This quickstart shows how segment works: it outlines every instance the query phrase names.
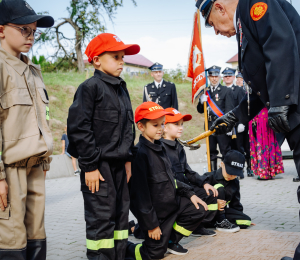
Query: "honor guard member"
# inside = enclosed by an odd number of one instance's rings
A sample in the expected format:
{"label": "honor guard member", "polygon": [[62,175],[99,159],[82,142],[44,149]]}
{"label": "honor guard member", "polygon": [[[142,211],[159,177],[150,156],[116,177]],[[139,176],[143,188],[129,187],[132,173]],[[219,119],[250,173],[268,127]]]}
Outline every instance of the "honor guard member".
{"label": "honor guard member", "polygon": [[[227,87],[232,89],[234,100],[234,107],[236,107],[241,101],[245,95],[246,94],[245,89],[235,85],[234,86],[234,82],[236,69],[230,68],[227,67],[222,73],[223,75],[223,80]],[[233,139],[232,140],[232,148],[238,151],[246,156],[245,140],[249,142],[249,136],[247,139],[248,133],[248,127],[245,126],[249,124],[244,125],[238,122],[235,127],[236,129],[236,134],[237,138]],[[250,153],[247,159],[247,172],[248,176],[251,176]]]}
{"label": "honor guard member", "polygon": [[[249,95],[250,107],[249,109],[246,96],[234,110],[217,119],[212,125],[211,130],[222,123],[226,122],[227,126],[217,128],[217,134],[223,134],[232,130],[238,120],[245,124],[256,116],[264,106],[268,108],[268,123],[272,129],[285,135],[293,154],[298,175],[300,175],[300,97],[299,93],[300,71],[299,49],[300,43],[300,16],[292,5],[287,0],[225,0],[198,0],[196,5],[206,20],[206,26],[214,27],[216,34],[221,34],[228,37],[236,35],[239,49],[239,67],[246,83],[253,89]],[[294,255],[294,259],[300,259],[300,243]],[[300,202],[300,188],[298,188],[298,199]],[[284,260],[293,258],[285,257]]]}
{"label": "honor guard member", "polygon": [[164,108],[164,109],[170,107],[174,108],[178,110],[178,102],[176,88],[175,84],[171,82],[165,81],[163,78],[164,73],[163,70],[163,65],[159,64],[160,63],[156,63],[149,67],[151,71],[151,75],[154,79],[154,82],[150,83],[144,87],[144,89],[143,102],[150,101],[154,102],[158,104]]}
{"label": "honor guard member", "polygon": [[[214,120],[219,116],[232,110],[234,107],[233,95],[231,89],[221,85],[220,82],[220,67],[216,66],[212,66],[206,70],[208,72],[208,76],[210,83],[210,87],[207,88],[206,95],[202,95],[200,99],[198,104],[197,109],[199,113],[204,113],[204,108],[203,104],[207,99],[207,95],[209,95],[211,99],[211,106],[209,101],[207,110],[208,114],[208,127],[210,128]],[[219,145],[219,149],[222,155],[223,159],[225,155],[231,148],[231,137],[225,134],[224,135],[218,136],[211,135],[209,138],[211,165],[212,171],[217,169],[217,154],[218,156],[217,144]]]}

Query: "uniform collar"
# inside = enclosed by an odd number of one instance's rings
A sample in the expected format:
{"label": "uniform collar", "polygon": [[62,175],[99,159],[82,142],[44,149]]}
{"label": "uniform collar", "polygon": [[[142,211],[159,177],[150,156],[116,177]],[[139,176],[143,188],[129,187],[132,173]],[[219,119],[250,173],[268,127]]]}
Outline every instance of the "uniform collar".
{"label": "uniform collar", "polygon": [[29,58],[25,55],[21,54],[21,59],[19,59],[6,51],[0,46],[0,57],[20,75],[23,75],[28,66],[31,66],[38,70],[40,70],[40,67],[37,65],[33,64]]}
{"label": "uniform collar", "polygon": [[222,173],[222,168],[219,168],[216,172],[216,179],[219,180],[225,180]]}
{"label": "uniform collar", "polygon": [[118,77],[114,77],[107,74],[99,70],[95,69],[94,75],[98,77],[102,80],[110,84],[115,85],[120,85],[122,81],[123,82],[125,83],[122,78]]}
{"label": "uniform collar", "polygon": [[168,145],[169,146],[170,146],[174,148],[176,147],[177,141],[168,140],[163,138],[161,138],[160,141]]}
{"label": "uniform collar", "polygon": [[157,83],[154,79],[154,83],[156,87],[157,89],[159,84],[160,84],[160,88],[161,88],[163,83],[163,79],[162,78],[161,82]]}
{"label": "uniform collar", "polygon": [[227,86],[225,87],[230,88],[234,87],[234,84],[229,85],[231,86]]}
{"label": "uniform collar", "polygon": [[162,146],[160,141],[159,140],[155,140],[154,143],[151,142],[141,135],[140,134],[139,142],[145,145],[151,149],[158,152],[158,151],[162,151]]}

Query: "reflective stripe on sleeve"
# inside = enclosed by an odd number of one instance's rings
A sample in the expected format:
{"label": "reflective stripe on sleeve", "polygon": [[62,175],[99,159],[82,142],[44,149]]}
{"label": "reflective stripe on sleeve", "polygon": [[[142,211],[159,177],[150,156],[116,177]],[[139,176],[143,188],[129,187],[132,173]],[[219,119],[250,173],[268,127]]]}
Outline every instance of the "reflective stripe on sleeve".
{"label": "reflective stripe on sleeve", "polygon": [[210,205],[206,205],[208,206],[208,210],[213,211],[219,210],[218,209],[218,204],[208,204]]}
{"label": "reflective stripe on sleeve", "polygon": [[229,201],[226,203],[226,207],[230,202],[232,201]]}
{"label": "reflective stripe on sleeve", "polygon": [[128,239],[128,230],[115,230],[114,233],[114,240],[119,240]]}
{"label": "reflective stripe on sleeve", "polygon": [[142,260],[142,258],[140,252],[140,248],[142,245],[143,244],[138,244],[137,246],[136,244],[135,251],[135,256],[136,260]]}
{"label": "reflective stripe on sleeve", "polygon": [[221,187],[224,187],[224,185],[223,185],[219,183],[219,184],[214,185],[214,188],[217,189]]}
{"label": "reflective stripe on sleeve", "polygon": [[97,241],[86,239],[87,249],[94,250],[96,251],[103,248],[107,249],[114,248],[114,240],[113,238],[111,239],[105,239],[97,240]]}
{"label": "reflective stripe on sleeve", "polygon": [[174,179],[176,189],[178,189],[177,182],[177,181],[178,180]]}
{"label": "reflective stripe on sleeve", "polygon": [[251,221],[247,220],[236,220],[237,225],[241,225],[250,226],[251,225]]}
{"label": "reflective stripe on sleeve", "polygon": [[181,226],[180,226],[175,222],[173,226],[174,230],[175,230],[181,234],[188,237],[192,232],[193,231],[190,231]]}

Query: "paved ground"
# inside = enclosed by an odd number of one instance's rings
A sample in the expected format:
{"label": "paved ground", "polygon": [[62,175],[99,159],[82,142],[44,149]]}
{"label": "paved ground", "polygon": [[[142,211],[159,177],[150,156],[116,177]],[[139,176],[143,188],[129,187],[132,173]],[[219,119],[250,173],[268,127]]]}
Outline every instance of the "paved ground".
{"label": "paved ground", "polygon": [[[244,206],[244,212],[252,217],[253,221],[256,225],[247,230],[227,237],[219,233],[215,238],[186,238],[182,240],[182,244],[188,244],[187,246],[190,250],[190,254],[184,257],[185,260],[194,259],[273,259],[279,259],[286,254],[291,256],[296,245],[300,241],[299,210],[299,205],[296,196],[296,192],[298,184],[292,182],[292,178],[297,174],[292,160],[284,160],[285,173],[280,175],[275,180],[265,181],[260,181],[255,178],[251,178],[245,177],[241,182],[241,201]],[[79,177],[65,178],[46,180],[47,197],[46,202],[46,226],[48,241],[48,260],[86,259],[85,252],[85,227],[82,196],[80,190]],[[193,164],[192,168],[202,174],[204,164]],[[182,259],[170,256],[166,259]],[[259,230],[271,230],[269,231],[257,231]],[[218,251],[223,253],[216,255]],[[238,248],[238,243],[242,244]],[[137,241],[131,238],[132,241]]]}

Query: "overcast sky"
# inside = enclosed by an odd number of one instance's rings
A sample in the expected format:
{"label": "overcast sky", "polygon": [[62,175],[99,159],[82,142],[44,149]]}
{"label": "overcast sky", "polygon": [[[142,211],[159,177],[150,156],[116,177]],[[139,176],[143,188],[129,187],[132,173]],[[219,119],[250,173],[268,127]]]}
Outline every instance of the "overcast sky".
{"label": "overcast sky", "polygon": [[[187,62],[192,32],[193,20],[193,15],[195,11],[195,0],[153,0],[149,1],[141,0],[136,0],[138,6],[134,6],[131,0],[124,0],[124,6],[118,9],[113,24],[107,18],[106,21],[107,32],[117,34],[124,43],[138,43],[141,47],[141,54],[152,61],[162,63],[166,69],[175,68],[179,65],[186,66]],[[225,62],[237,53],[237,43],[235,37],[229,38],[222,36],[215,36],[213,29],[208,29],[203,26],[203,19],[201,19],[202,27],[203,49],[206,67],[217,65],[222,67],[229,66]],[[68,0],[53,0],[49,1],[33,0],[26,0],[36,12],[47,11],[55,18],[57,23],[60,18],[68,16],[66,9],[70,1]],[[64,30],[69,36],[73,36],[73,31],[70,27],[66,26]],[[292,0],[295,7],[299,13],[300,9],[299,0]],[[51,53],[51,48],[41,50],[47,55]]]}

